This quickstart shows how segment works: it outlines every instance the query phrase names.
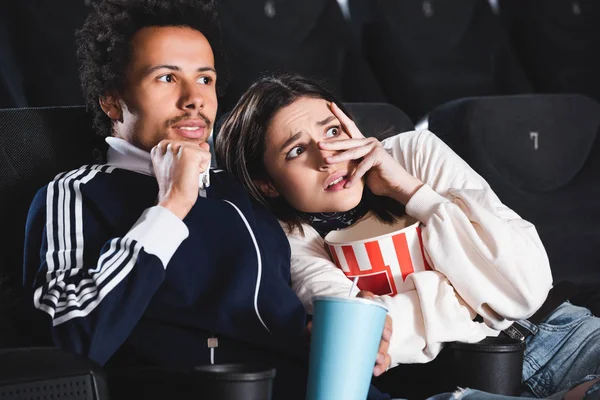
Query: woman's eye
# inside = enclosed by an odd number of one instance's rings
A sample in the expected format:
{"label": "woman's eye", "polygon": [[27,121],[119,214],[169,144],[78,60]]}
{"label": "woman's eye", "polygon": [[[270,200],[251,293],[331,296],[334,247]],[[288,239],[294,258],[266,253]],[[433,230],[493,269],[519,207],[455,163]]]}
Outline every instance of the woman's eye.
{"label": "woman's eye", "polygon": [[335,137],[337,137],[340,133],[340,131],[338,127],[333,127],[329,129],[328,129],[325,135],[326,138]]}
{"label": "woman's eye", "polygon": [[209,77],[205,76],[198,79],[198,83],[200,83],[206,85],[210,84],[212,81],[213,80]]}
{"label": "woman's eye", "polygon": [[295,146],[287,153],[286,158],[289,159],[293,159],[297,157],[303,153],[304,151],[304,149],[303,148],[299,146]]}
{"label": "woman's eye", "polygon": [[172,74],[169,74],[161,76],[158,79],[158,81],[169,83],[173,82],[173,76]]}

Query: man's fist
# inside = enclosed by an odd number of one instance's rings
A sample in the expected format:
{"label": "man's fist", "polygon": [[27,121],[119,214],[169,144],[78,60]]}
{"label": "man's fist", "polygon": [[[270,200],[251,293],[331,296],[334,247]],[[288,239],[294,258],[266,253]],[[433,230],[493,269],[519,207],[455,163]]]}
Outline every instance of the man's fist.
{"label": "man's fist", "polygon": [[181,219],[185,217],[197,200],[198,196],[200,174],[210,167],[211,154],[207,142],[198,145],[180,141],[164,140],[151,149],[151,158],[159,188],[158,204],[168,209]]}

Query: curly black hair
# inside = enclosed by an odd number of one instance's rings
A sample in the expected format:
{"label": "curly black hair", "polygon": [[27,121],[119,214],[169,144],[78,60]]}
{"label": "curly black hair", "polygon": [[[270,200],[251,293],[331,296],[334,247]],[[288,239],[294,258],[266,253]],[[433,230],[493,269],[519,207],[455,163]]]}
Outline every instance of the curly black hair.
{"label": "curly black hair", "polygon": [[104,0],[97,4],[87,18],[82,28],[76,32],[77,54],[80,65],[80,77],[83,91],[88,109],[94,114],[94,127],[97,133],[103,137],[110,136],[112,131],[112,123],[99,106],[99,97],[108,93],[122,91],[125,84],[125,72],[132,53],[131,39],[141,28],[153,26],[185,26],[199,31],[206,37],[212,48],[215,59],[215,68],[220,73],[216,91],[221,94],[227,79],[224,56],[222,52],[215,0]]}

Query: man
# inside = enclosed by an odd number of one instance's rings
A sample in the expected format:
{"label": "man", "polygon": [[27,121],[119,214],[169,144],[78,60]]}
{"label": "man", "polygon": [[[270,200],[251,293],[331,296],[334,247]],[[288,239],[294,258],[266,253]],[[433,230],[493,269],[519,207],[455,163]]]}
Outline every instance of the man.
{"label": "man", "polygon": [[[306,364],[305,311],[290,286],[289,245],[277,221],[265,210],[251,201],[241,186],[223,172],[209,172],[210,156],[207,140],[212,130],[217,110],[218,31],[213,4],[189,0],[106,0],[93,11],[78,34],[78,42],[82,84],[89,108],[94,111],[96,128],[109,144],[106,164],[82,167],[59,175],[38,193],[32,204],[27,229],[25,263],[26,271],[38,271],[33,288],[34,307],[46,315],[55,345],[82,354],[104,365],[120,367],[131,365],[189,366],[209,363],[259,362],[276,367],[275,398],[304,398]],[[375,367],[385,371],[387,359]]]}

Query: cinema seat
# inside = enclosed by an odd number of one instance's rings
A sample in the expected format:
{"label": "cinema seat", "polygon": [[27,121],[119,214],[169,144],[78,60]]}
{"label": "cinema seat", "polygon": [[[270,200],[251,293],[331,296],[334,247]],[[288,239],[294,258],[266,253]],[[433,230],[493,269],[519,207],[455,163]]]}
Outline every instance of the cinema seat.
{"label": "cinema seat", "polygon": [[371,20],[364,25],[362,46],[368,61],[388,101],[403,110],[415,122],[433,108],[448,101],[463,97],[502,94],[529,93],[531,87],[510,48],[508,37],[498,17],[493,13],[487,0],[463,0],[458,2],[442,0],[373,0],[371,4]]}
{"label": "cinema seat", "polygon": [[555,282],[567,280],[588,288],[600,288],[600,209],[598,202],[600,192],[600,104],[587,96],[566,95],[531,95],[470,98],[453,101],[437,108],[429,114],[429,129],[440,137],[485,178],[503,202],[535,225],[547,250]]}
{"label": "cinema seat", "polygon": [[245,90],[263,74],[279,72],[294,72],[318,80],[340,97],[346,101],[359,102],[385,101],[385,97],[378,85],[365,59],[360,55],[348,25],[343,16],[336,0],[273,1],[255,0],[224,0],[219,2],[219,9],[224,48],[228,59],[231,81],[224,96],[220,100],[220,111],[225,112],[231,109]]}

